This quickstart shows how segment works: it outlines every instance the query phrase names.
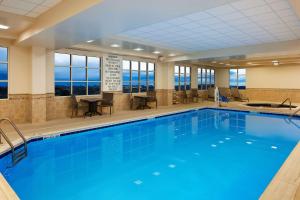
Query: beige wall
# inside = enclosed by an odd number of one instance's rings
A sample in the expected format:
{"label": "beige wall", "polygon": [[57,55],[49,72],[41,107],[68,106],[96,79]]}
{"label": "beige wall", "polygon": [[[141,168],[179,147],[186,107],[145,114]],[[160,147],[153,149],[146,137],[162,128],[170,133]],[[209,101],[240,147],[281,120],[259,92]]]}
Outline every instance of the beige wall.
{"label": "beige wall", "polygon": [[253,68],[247,68],[246,75],[246,84],[247,88],[268,88],[289,89],[300,89],[300,65],[296,66],[282,66],[278,66]]}
{"label": "beige wall", "polygon": [[[288,66],[277,66],[272,66],[260,67],[246,68],[246,88],[251,89],[249,88],[274,89],[300,89],[300,77],[299,79],[300,71],[300,65]],[[216,69],[216,86],[221,87],[229,87],[229,69]]]}
{"label": "beige wall", "polygon": [[29,94],[31,90],[31,48],[12,46],[8,46],[9,48],[9,94]]}
{"label": "beige wall", "polygon": [[216,69],[215,72],[215,85],[218,87],[229,87],[229,73],[228,69]]}

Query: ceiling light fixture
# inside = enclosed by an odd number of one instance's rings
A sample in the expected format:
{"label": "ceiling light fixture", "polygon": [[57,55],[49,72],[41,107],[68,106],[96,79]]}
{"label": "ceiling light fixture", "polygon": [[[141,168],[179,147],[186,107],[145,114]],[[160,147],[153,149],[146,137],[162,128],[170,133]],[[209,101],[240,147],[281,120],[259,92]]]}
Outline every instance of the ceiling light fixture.
{"label": "ceiling light fixture", "polygon": [[155,54],[160,54],[162,52],[157,51],[152,52]]}
{"label": "ceiling light fixture", "polygon": [[117,44],[116,44],[111,44],[110,46],[114,48],[117,48],[121,46]]}
{"label": "ceiling light fixture", "polygon": [[169,56],[172,57],[177,55],[173,53],[170,53]]}
{"label": "ceiling light fixture", "polygon": [[138,51],[143,51],[145,49],[140,48],[136,48],[133,50]]}
{"label": "ceiling light fixture", "polygon": [[221,62],[222,63],[218,63],[221,65],[225,64]]}
{"label": "ceiling light fixture", "polygon": [[218,62],[215,61],[210,62],[214,64]]}
{"label": "ceiling light fixture", "polygon": [[273,62],[272,60],[272,63],[274,66],[278,66],[279,65],[279,61],[278,60],[274,60]]}
{"label": "ceiling light fixture", "polygon": [[10,28],[11,27],[1,24],[0,25],[0,29],[4,29],[5,30]]}
{"label": "ceiling light fixture", "polygon": [[94,42],[94,40],[93,40],[89,40],[85,42],[90,43]]}

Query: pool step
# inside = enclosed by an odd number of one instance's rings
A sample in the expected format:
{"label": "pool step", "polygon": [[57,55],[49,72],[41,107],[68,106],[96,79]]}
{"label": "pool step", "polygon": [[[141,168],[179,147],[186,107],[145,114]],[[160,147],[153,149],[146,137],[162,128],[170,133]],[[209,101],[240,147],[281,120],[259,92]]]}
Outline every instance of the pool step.
{"label": "pool step", "polygon": [[15,152],[13,157],[13,161],[14,165],[18,163],[20,161],[27,156],[27,152],[24,148],[18,152]]}

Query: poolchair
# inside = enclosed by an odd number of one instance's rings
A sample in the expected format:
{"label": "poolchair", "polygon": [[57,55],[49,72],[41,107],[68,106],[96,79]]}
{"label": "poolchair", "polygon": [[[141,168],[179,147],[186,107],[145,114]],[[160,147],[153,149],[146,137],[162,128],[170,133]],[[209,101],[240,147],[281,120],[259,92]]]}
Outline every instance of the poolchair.
{"label": "poolchair", "polygon": [[138,98],[136,98],[134,94],[131,93],[130,96],[130,110],[141,109],[143,109],[145,104],[146,103],[142,100],[144,99]]}
{"label": "poolchair", "polygon": [[235,88],[231,88],[231,95],[234,100],[243,102],[244,101],[248,101],[249,103],[249,98],[248,98],[244,96],[239,92],[238,88],[234,87]]}
{"label": "poolchair", "polygon": [[219,92],[219,100],[222,102],[224,102],[229,103],[227,102],[232,101],[232,99],[230,95],[230,90],[227,88],[218,88]]}
{"label": "poolchair", "polygon": [[208,95],[207,100],[210,100],[215,101],[215,88],[213,87],[209,87],[208,90]]}
{"label": "poolchair", "polygon": [[147,91],[147,95],[148,99],[147,97],[147,102],[155,102],[156,110],[158,105],[156,95],[156,91]]}
{"label": "poolchair", "polygon": [[113,100],[113,98],[114,94],[112,93],[103,92],[102,97],[103,100],[101,101],[99,105],[101,109],[101,114],[102,112],[102,108],[105,107],[109,107],[110,109],[110,115],[112,114]]}
{"label": "poolchair", "polygon": [[185,103],[189,103],[190,101],[190,97],[185,89],[184,91],[183,89],[182,93],[181,98],[184,104]]}
{"label": "poolchair", "polygon": [[194,99],[196,99],[196,103],[197,101],[198,103],[200,98],[203,102],[203,100],[202,96],[200,96],[197,89],[193,89],[191,92],[191,98],[193,101],[194,103]]}
{"label": "poolchair", "polygon": [[88,106],[84,103],[80,102],[80,101],[78,102],[76,97],[75,95],[71,95],[71,99],[72,113],[71,118],[75,117],[73,116],[77,117],[78,115],[78,110],[81,108],[87,108]]}

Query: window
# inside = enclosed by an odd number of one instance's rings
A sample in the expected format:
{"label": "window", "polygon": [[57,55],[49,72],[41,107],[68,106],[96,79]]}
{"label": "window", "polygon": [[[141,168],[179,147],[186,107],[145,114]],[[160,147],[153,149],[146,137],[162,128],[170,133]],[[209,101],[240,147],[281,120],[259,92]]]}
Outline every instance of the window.
{"label": "window", "polygon": [[77,95],[91,95],[100,94],[101,82],[101,77],[100,58],[96,57],[89,57],[85,56],[56,53],[55,54],[55,96],[68,96],[72,94]]}
{"label": "window", "polygon": [[4,99],[8,98],[8,48],[4,47],[0,47],[0,99]]}
{"label": "window", "polygon": [[155,67],[154,63],[142,62],[135,61],[123,60],[123,92],[126,93],[134,93],[152,91],[155,89]]}
{"label": "window", "polygon": [[174,69],[174,74],[175,90],[190,90],[191,88],[191,69],[190,67],[182,66],[175,66]]}
{"label": "window", "polygon": [[245,89],[246,87],[246,69],[230,69],[230,87],[236,87],[240,89]]}
{"label": "window", "polygon": [[211,87],[214,87],[215,85],[215,73],[213,69],[198,68],[197,74],[198,73],[197,79],[198,83],[198,89],[201,90],[206,90]]}

